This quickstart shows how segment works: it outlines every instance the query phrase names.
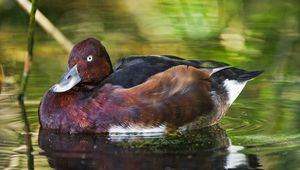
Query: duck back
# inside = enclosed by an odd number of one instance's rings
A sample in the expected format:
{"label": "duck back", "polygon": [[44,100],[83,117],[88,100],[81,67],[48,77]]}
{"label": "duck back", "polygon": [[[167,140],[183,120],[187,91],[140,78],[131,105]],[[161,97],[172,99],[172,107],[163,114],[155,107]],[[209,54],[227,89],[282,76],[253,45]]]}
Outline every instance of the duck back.
{"label": "duck back", "polygon": [[146,81],[151,76],[164,71],[170,68],[175,66],[182,65],[191,66],[197,68],[213,68],[218,67],[227,66],[228,64],[211,60],[186,60],[179,57],[167,55],[160,56],[130,56],[127,58],[123,58],[115,65],[114,72],[108,78],[104,80],[101,84],[102,85],[109,83],[113,85],[119,85],[125,88],[129,88],[140,84]]}

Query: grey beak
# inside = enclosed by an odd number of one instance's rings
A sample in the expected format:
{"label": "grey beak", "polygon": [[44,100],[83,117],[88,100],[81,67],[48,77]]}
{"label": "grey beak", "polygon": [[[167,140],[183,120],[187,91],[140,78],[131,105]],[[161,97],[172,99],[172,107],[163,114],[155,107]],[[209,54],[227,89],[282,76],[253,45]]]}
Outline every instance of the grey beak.
{"label": "grey beak", "polygon": [[77,67],[77,63],[76,65],[71,68],[72,69],[67,70],[65,74],[64,74],[59,82],[50,88],[51,91],[54,92],[64,92],[69,90],[81,81],[81,80]]}

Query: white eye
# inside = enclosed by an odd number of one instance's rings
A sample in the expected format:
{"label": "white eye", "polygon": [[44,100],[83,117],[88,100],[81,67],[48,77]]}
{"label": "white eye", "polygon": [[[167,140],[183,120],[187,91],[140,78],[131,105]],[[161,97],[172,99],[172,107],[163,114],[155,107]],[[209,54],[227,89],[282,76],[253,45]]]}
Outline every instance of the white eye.
{"label": "white eye", "polygon": [[93,60],[93,56],[92,55],[88,55],[90,56],[87,56],[86,60],[89,62],[91,62]]}

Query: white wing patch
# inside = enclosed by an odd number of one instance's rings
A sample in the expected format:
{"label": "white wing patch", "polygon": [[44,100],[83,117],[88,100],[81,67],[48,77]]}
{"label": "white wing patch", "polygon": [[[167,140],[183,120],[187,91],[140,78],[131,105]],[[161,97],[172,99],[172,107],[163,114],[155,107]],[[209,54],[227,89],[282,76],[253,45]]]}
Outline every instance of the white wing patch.
{"label": "white wing patch", "polygon": [[239,95],[245,86],[247,82],[239,82],[235,80],[230,80],[226,79],[224,82],[224,86],[226,89],[228,94],[229,100],[229,104],[231,105]]}

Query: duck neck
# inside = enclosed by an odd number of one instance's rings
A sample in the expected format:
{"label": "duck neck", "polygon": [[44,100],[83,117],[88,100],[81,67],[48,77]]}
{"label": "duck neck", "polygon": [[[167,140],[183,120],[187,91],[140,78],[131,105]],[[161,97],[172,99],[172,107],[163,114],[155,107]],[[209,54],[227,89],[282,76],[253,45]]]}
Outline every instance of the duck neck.
{"label": "duck neck", "polygon": [[105,48],[103,46],[102,49],[103,47],[102,52],[104,53],[103,58],[104,61],[101,62],[104,67],[102,68],[105,68],[107,71],[107,75],[106,77],[112,73],[113,73],[113,69],[109,54],[107,52]]}

